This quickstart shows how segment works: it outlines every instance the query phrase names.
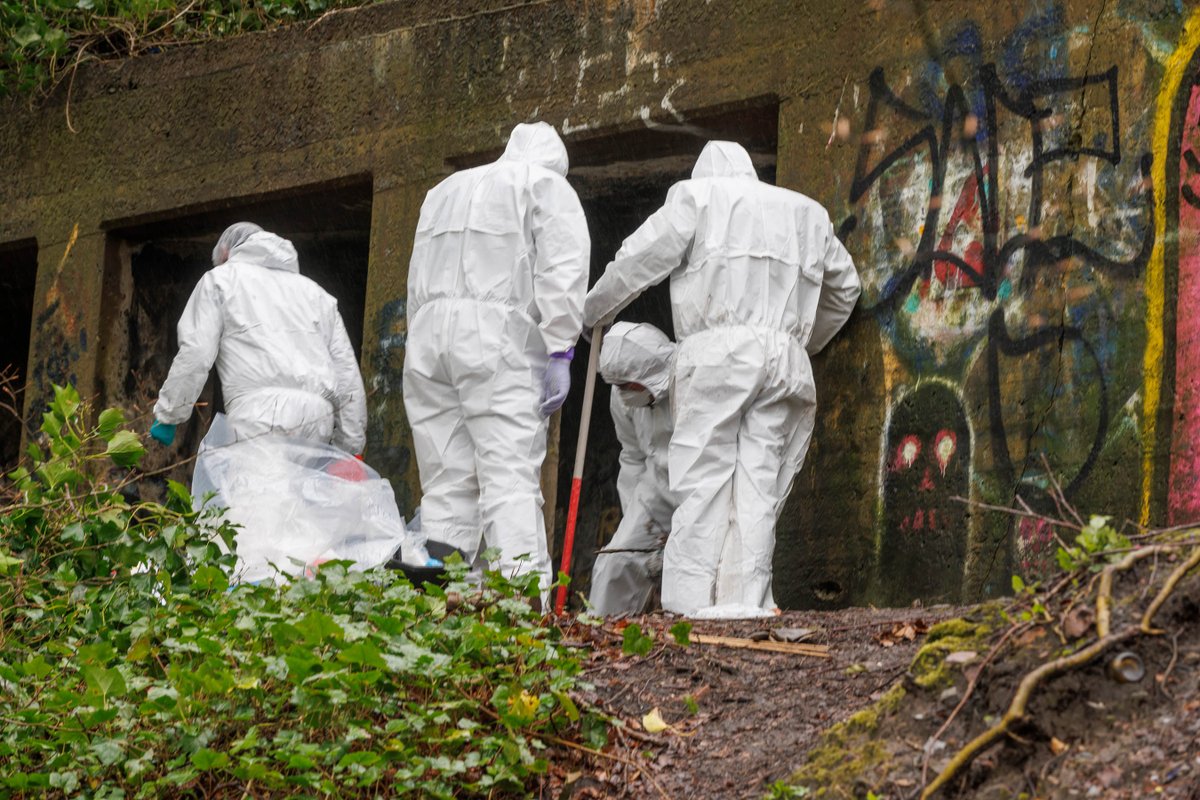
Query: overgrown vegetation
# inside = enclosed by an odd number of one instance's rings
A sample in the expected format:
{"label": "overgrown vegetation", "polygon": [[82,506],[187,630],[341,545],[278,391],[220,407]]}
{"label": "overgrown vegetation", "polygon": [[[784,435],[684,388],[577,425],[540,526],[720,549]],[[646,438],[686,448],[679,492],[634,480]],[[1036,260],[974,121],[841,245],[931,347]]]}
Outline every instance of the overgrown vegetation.
{"label": "overgrown vegetation", "polygon": [[334,9],[370,4],[376,0],[175,0],[0,0],[0,96],[48,91],[73,68],[86,61],[129,57],[180,44],[260,30],[295,21],[313,19]]}
{"label": "overgrown vegetation", "polygon": [[88,426],[89,411],[72,388],[58,388],[26,465],[11,474],[0,516],[0,764],[0,796],[225,797],[293,795],[453,797],[522,795],[530,780],[546,769],[546,742],[575,735],[600,748],[607,734],[603,719],[580,711],[571,697],[581,665],[528,602],[537,585],[517,585],[492,575],[482,593],[467,589],[463,564],[453,565],[449,587],[416,589],[399,575],[381,570],[359,575],[339,562],[324,566],[313,579],[276,585],[230,585],[231,558],[211,537],[232,541],[234,532],[194,513],[186,488],[172,482],[166,504],[129,501],[122,492],[143,449],[117,410],[104,411]]}

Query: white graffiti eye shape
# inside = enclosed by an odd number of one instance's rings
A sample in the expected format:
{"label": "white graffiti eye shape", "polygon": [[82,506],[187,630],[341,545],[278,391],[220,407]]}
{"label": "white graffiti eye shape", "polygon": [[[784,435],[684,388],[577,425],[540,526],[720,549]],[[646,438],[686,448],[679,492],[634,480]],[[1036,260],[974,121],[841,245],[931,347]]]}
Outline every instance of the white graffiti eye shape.
{"label": "white graffiti eye shape", "polygon": [[910,435],[903,438],[897,448],[894,469],[906,469],[911,467],[919,456],[921,448],[920,440],[914,435]]}
{"label": "white graffiti eye shape", "polygon": [[956,450],[957,446],[956,434],[951,431],[943,429],[935,436],[934,447],[935,454],[943,477],[944,477],[950,460]]}

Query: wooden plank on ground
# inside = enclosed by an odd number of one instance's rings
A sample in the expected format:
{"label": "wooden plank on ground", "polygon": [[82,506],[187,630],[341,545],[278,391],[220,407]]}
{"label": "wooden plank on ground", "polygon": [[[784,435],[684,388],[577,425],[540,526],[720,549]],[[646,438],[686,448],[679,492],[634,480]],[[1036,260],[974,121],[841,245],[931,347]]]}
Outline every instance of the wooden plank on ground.
{"label": "wooden plank on ground", "polygon": [[807,656],[822,658],[831,658],[828,646],[823,645],[770,641],[757,641],[749,639],[691,633],[690,639],[693,643],[720,646],[741,649],[747,649]]}

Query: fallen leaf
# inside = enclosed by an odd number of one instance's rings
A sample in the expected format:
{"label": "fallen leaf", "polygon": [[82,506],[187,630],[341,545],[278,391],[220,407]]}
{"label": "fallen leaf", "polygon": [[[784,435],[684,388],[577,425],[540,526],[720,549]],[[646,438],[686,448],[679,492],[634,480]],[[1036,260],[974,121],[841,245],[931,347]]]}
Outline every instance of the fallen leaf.
{"label": "fallen leaf", "polygon": [[642,721],[642,727],[649,733],[659,733],[665,730],[671,729],[671,726],[664,721],[661,715],[659,708],[655,707],[643,716]]}
{"label": "fallen leaf", "polygon": [[1089,606],[1075,606],[1063,619],[1062,628],[1065,635],[1071,639],[1079,638],[1087,634],[1095,622],[1095,613]]}
{"label": "fallen leaf", "polygon": [[811,628],[797,628],[781,627],[771,631],[771,637],[778,641],[791,642],[795,643],[805,641],[813,637],[817,631]]}
{"label": "fallen leaf", "polygon": [[1060,755],[1069,749],[1070,745],[1060,740],[1056,737],[1052,737],[1050,744],[1050,748],[1053,754],[1056,756]]}
{"label": "fallen leaf", "polygon": [[1047,635],[1046,631],[1043,627],[1037,626],[1026,631],[1015,639],[1016,644],[1021,647],[1028,647]]}

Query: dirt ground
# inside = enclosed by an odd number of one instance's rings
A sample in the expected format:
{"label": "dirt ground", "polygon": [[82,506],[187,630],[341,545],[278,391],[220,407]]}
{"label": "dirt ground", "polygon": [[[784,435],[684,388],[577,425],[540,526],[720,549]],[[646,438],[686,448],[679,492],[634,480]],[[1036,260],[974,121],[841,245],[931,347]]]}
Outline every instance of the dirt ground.
{"label": "dirt ground", "polygon": [[[817,632],[804,642],[828,645],[829,658],[752,651],[717,645],[677,646],[667,630],[679,619],[665,613],[607,623],[599,629],[574,628],[571,635],[589,639],[591,651],[585,677],[595,689],[583,698],[626,721],[630,730],[612,734],[612,751],[628,760],[592,759],[588,764],[570,757],[556,762],[558,777],[542,796],[580,798],[688,798],[692,800],[730,800],[764,797],[772,783],[793,774],[824,729],[868,705],[907,671],[925,627],[962,610],[940,605],[929,609],[850,609],[828,612],[791,611],[773,619],[693,623],[692,633],[742,637],[783,628],[810,628]],[[656,647],[646,658],[621,654],[621,629],[630,621],[655,631]],[[642,717],[656,707],[671,729],[652,736],[640,730]],[[561,778],[579,772],[571,794],[560,794]],[[905,625],[915,638],[905,638]]]}
{"label": "dirt ground", "polygon": [[[667,631],[677,620],[667,614],[607,622],[599,628],[573,627],[567,634],[589,650],[586,678],[595,688],[580,698],[622,719],[628,728],[612,733],[602,756],[555,750],[542,798],[682,798],[706,800],[776,797],[913,799],[963,745],[1003,716],[1022,677],[1041,663],[1071,651],[1076,642],[1063,628],[1071,605],[1064,599],[1027,623],[1019,623],[1020,603],[1006,605],[1010,617],[999,623],[998,608],[850,609],[834,612],[789,612],[770,620],[695,623],[693,632],[739,637],[780,628],[817,628],[811,641],[829,646],[829,658],[747,651],[718,645],[676,645]],[[1184,580],[1157,618],[1162,635],[1138,637],[1085,666],[1049,680],[1033,694],[1026,721],[982,755],[938,796],[984,800],[1041,800],[1165,798],[1200,800],[1200,575]],[[962,617],[992,620],[989,633],[945,662],[961,646],[955,639],[928,664],[913,665],[930,625]],[[1135,622],[1155,576],[1145,570],[1117,576],[1112,629]],[[655,631],[655,647],[645,658],[621,653],[623,627],[632,622]],[[1131,651],[1142,661],[1144,676],[1131,682],[1117,679],[1109,662],[1119,650]],[[829,733],[831,727],[865,709],[871,723],[852,735]],[[671,728],[650,734],[640,724],[654,708]],[[773,784],[793,777],[804,766],[808,793]],[[955,711],[984,659],[991,659],[961,710]],[[932,682],[922,670],[945,665]],[[992,651],[1005,632],[1015,628],[999,649]]]}

